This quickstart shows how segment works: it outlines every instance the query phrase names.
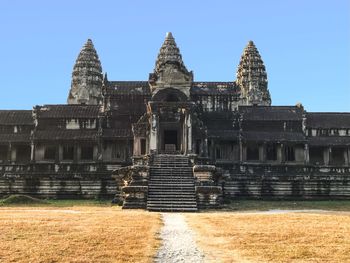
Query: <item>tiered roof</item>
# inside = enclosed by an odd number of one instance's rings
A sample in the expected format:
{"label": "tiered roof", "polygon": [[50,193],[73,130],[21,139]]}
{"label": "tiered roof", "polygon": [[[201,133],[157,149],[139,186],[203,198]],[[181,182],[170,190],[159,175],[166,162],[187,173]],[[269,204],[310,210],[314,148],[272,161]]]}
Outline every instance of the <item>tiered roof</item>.
{"label": "tiered roof", "polygon": [[246,99],[248,104],[271,105],[271,100],[270,95],[267,86],[267,75],[265,67],[260,55],[253,41],[249,41],[248,45],[245,48],[241,57],[237,72],[237,85],[241,88],[243,97]]}
{"label": "tiered roof", "polygon": [[73,69],[72,78],[71,89],[68,98],[68,104],[78,104],[82,103],[89,104],[98,104],[101,100],[101,89],[103,76],[102,75],[102,69],[100,61],[91,39],[88,39],[79,54]]}

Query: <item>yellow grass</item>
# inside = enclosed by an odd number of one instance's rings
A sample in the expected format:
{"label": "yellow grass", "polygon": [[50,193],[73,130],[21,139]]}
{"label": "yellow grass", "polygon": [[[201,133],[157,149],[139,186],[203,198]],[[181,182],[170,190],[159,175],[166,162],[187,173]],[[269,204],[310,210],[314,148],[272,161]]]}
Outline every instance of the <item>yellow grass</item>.
{"label": "yellow grass", "polygon": [[214,262],[350,262],[350,215],[337,213],[333,214],[317,214],[295,213],[285,214],[213,213],[202,213],[200,214],[188,214],[187,217],[189,224],[196,232],[199,246],[205,251],[208,259]]}
{"label": "yellow grass", "polygon": [[25,207],[6,207],[0,208],[0,262],[151,262],[159,244],[157,233],[162,225],[158,214],[141,211],[126,211],[116,207],[101,207],[84,206],[71,208]]}

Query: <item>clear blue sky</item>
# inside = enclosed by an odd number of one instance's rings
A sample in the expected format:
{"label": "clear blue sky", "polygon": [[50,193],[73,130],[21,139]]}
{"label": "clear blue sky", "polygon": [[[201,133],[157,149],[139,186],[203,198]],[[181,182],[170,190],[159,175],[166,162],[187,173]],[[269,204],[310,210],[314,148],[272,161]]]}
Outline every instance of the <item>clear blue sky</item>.
{"label": "clear blue sky", "polygon": [[0,87],[1,91],[0,109],[31,109],[33,105],[65,103],[70,86],[72,67],[82,46],[88,38],[92,38],[102,63],[103,71],[107,72],[110,80],[148,80],[148,74],[153,71],[155,59],[167,31],[172,32],[182,53],[184,62],[189,70],[193,70],[196,81],[233,81],[242,51],[249,40],[253,40],[260,52],[267,68],[270,91],[273,105],[294,105],[300,101],[308,111],[350,111],[350,0],[261,0],[239,1],[228,0],[144,1],[116,1],[69,0],[51,1],[0,0],[0,27],[1,31],[0,50]]}

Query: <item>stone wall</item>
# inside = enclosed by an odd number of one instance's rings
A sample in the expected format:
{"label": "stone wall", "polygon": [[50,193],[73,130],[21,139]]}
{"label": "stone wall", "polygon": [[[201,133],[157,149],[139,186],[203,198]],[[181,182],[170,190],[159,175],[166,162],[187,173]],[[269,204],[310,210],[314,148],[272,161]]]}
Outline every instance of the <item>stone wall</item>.
{"label": "stone wall", "polygon": [[48,164],[44,165],[0,165],[0,197],[4,197],[13,194],[23,194],[41,198],[72,199],[113,198],[117,191],[115,180],[111,176],[112,172],[105,169],[101,170],[101,166],[88,164],[84,165],[75,165],[74,172],[62,171],[66,168],[62,165],[53,165]]}
{"label": "stone wall", "polygon": [[218,183],[222,186],[224,199],[239,198],[270,199],[350,199],[350,168],[346,167],[330,167],[318,168],[310,166],[297,165],[246,165],[235,165],[222,167],[222,180]]}

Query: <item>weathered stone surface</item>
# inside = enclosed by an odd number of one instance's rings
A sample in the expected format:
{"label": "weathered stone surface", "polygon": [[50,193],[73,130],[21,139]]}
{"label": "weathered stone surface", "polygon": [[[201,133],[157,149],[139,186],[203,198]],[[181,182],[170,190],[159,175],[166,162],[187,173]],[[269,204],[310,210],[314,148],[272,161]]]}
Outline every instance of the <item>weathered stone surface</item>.
{"label": "weathered stone surface", "polygon": [[[115,195],[115,201],[129,208],[146,207],[157,209],[196,211],[197,207],[217,207],[223,199],[236,198],[350,198],[350,113],[308,113],[301,104],[294,106],[272,106],[267,84],[267,76],[264,64],[253,42],[249,42],[243,53],[238,69],[236,81],[222,82],[194,82],[192,73],[187,70],[173,36],[169,32],[160,50],[154,70],[148,81],[108,81],[106,73],[103,79],[101,64],[91,40],[87,41],[80,53],[74,67],[68,105],[51,105],[35,106],[32,111],[0,111],[0,196],[15,193],[58,198],[91,198]],[[111,185],[113,172],[116,176],[116,185]]]}
{"label": "weathered stone surface", "polygon": [[72,76],[72,80],[70,92],[67,100],[68,104],[98,104],[102,103],[102,97],[101,93],[102,81],[103,77],[101,64],[99,58],[92,42],[89,38],[80,52],[73,69]]}
{"label": "weathered stone surface", "polygon": [[245,105],[271,105],[271,100],[267,85],[268,85],[266,69],[259,53],[252,40],[248,44],[245,48],[241,57],[237,72],[237,85],[241,88],[243,103]]}

